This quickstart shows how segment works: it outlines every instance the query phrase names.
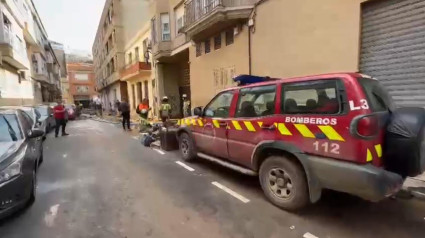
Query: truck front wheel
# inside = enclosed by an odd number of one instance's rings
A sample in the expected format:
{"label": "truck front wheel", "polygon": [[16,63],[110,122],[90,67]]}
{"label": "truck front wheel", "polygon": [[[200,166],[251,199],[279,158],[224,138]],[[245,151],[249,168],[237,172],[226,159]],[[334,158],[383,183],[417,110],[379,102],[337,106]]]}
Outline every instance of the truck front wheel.
{"label": "truck front wheel", "polygon": [[196,158],[195,146],[194,145],[192,138],[186,133],[182,133],[179,137],[179,146],[182,157],[184,161],[191,161]]}
{"label": "truck front wheel", "polygon": [[309,198],[308,187],[305,174],[301,166],[295,163],[289,159],[283,156],[271,156],[262,163],[259,174],[259,177],[261,185],[266,197],[275,205],[283,209],[292,211],[300,209],[309,204]]}

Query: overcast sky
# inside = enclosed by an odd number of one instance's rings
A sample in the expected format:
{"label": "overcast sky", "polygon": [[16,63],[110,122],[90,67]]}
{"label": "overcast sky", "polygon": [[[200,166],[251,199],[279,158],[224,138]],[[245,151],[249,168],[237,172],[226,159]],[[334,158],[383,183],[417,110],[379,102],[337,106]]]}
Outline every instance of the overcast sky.
{"label": "overcast sky", "polygon": [[59,42],[72,49],[91,51],[92,46],[105,1],[106,0],[33,0],[41,19],[50,39]]}

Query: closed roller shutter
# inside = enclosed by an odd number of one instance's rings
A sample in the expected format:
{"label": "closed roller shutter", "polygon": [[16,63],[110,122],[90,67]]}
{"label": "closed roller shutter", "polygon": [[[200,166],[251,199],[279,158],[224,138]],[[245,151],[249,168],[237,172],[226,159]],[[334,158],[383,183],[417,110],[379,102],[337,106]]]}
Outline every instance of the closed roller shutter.
{"label": "closed roller shutter", "polygon": [[362,37],[360,67],[361,72],[372,76],[378,78],[387,89],[393,97],[398,106],[414,106],[425,107],[425,0],[387,0],[385,1],[374,1],[368,2],[362,6]]}

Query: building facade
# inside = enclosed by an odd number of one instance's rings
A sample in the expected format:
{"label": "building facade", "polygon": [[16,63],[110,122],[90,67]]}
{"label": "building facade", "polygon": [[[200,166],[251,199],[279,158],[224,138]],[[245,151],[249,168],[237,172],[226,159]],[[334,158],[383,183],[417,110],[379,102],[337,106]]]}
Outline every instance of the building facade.
{"label": "building facade", "polygon": [[68,99],[67,103],[71,104],[75,104],[80,103],[85,107],[89,107],[91,101],[97,94],[95,87],[95,76],[93,64],[81,63],[67,63],[66,67],[67,67],[68,76],[69,92]]}
{"label": "building facade", "polygon": [[69,85],[67,75],[67,62],[65,50],[63,44],[57,42],[51,41],[50,42],[50,43],[59,63],[60,73],[61,90],[62,94],[62,100],[66,103],[68,103],[69,99]]}
{"label": "building facade", "polygon": [[0,105],[14,105],[33,104],[46,102],[50,102],[61,97],[59,74],[59,63],[48,40],[47,35],[32,0],[5,0],[0,2]]}
{"label": "building facade", "polygon": [[302,0],[298,1],[280,0],[190,0],[185,2],[185,22],[182,30],[189,41],[193,42],[189,48],[191,98],[193,106],[205,106],[218,91],[233,84],[232,77],[241,74],[251,74],[282,78],[345,71],[361,72],[377,78],[385,85],[399,106],[416,106],[425,107],[425,59],[423,50],[425,46],[423,22],[425,15],[423,10],[425,2],[410,0],[354,0],[346,1],[332,0],[314,1]]}
{"label": "building facade", "polygon": [[114,106],[116,100],[123,101],[129,101],[127,81],[121,80],[120,70],[125,66],[125,41],[128,41],[131,36],[141,28],[141,21],[137,19],[144,16],[138,11],[144,9],[147,1],[131,0],[124,1],[118,0],[107,0],[103,10],[92,49],[96,82],[96,87],[99,91],[105,110],[112,109],[110,105]]}

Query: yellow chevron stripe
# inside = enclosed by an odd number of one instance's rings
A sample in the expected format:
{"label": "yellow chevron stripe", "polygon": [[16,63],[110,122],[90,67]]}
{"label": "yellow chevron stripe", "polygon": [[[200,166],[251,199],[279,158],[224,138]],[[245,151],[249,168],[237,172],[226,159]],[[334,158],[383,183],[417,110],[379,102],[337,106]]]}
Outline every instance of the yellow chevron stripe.
{"label": "yellow chevron stripe", "polygon": [[198,121],[198,125],[202,127],[204,126],[204,125],[201,119],[196,120]]}
{"label": "yellow chevron stripe", "polygon": [[366,160],[367,162],[371,162],[373,158],[372,155],[371,151],[368,149],[367,150],[367,156]]}
{"label": "yellow chevron stripe", "polygon": [[335,130],[332,126],[327,125],[327,126],[322,125],[318,125],[319,129],[324,133],[329,140],[341,141],[345,141],[344,138],[342,138],[340,134],[336,131]]}
{"label": "yellow chevron stripe", "polygon": [[300,132],[303,137],[310,138],[315,138],[314,134],[311,132],[305,124],[294,124],[294,125],[299,132]]}
{"label": "yellow chevron stripe", "polygon": [[218,120],[212,120],[215,127],[218,128],[220,127]]}
{"label": "yellow chevron stripe", "polygon": [[185,119],[185,124],[189,126],[190,124],[191,126],[191,122],[190,119]]}
{"label": "yellow chevron stripe", "polygon": [[177,122],[177,126],[178,124],[180,127],[181,123],[181,120],[178,120]]}
{"label": "yellow chevron stripe", "polygon": [[375,149],[378,156],[380,159],[382,156],[382,149],[381,144],[377,144],[376,146],[375,144]]}
{"label": "yellow chevron stripe", "polygon": [[289,131],[284,123],[276,123],[274,124],[276,128],[277,127],[279,131],[282,135],[292,136],[292,133]]}
{"label": "yellow chevron stripe", "polygon": [[242,130],[242,128],[239,123],[238,121],[232,121],[232,123],[236,130]]}
{"label": "yellow chevron stripe", "polygon": [[258,127],[262,127],[263,123],[264,122],[259,121],[256,123],[260,126]]}
{"label": "yellow chevron stripe", "polygon": [[250,121],[244,121],[245,126],[247,127],[248,131],[253,132],[257,131],[256,130],[253,125]]}
{"label": "yellow chevron stripe", "polygon": [[197,124],[195,119],[191,119],[191,121],[192,125],[196,126]]}

